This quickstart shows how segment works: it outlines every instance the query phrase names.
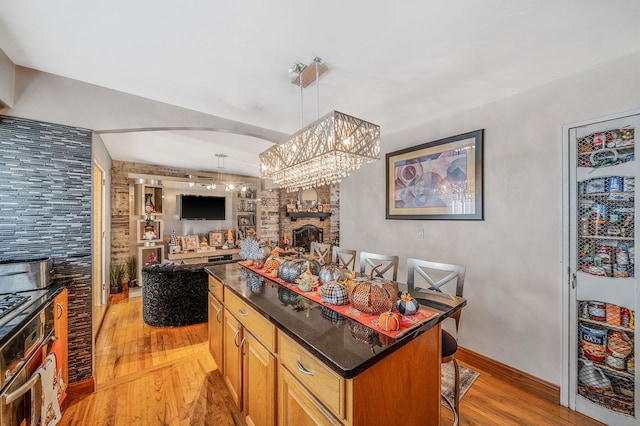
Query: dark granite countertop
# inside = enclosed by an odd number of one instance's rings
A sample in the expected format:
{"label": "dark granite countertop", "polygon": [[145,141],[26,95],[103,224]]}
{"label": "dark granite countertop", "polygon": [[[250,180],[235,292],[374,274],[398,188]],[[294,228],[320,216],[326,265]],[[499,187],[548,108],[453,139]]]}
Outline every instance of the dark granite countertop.
{"label": "dark granite countertop", "polygon": [[234,263],[205,267],[206,271],[234,293],[240,297],[277,327],[341,376],[348,379],[354,377],[445,319],[467,304],[465,299],[429,291],[420,291],[419,295],[415,295],[424,307],[437,313],[435,317],[397,341],[343,316],[241,266]]}

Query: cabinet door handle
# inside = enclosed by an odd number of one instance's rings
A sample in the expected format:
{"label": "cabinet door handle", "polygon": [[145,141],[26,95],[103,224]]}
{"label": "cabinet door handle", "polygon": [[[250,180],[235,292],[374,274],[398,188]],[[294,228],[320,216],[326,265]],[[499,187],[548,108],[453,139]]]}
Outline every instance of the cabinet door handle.
{"label": "cabinet door handle", "polygon": [[62,317],[64,313],[64,308],[61,303],[57,303],[57,307],[59,308],[59,314],[57,318],[58,319],[62,318]]}
{"label": "cabinet door handle", "polygon": [[296,360],[296,366],[298,369],[298,370],[304,374],[312,376],[314,375],[314,372],[312,371],[307,370],[302,366],[301,362],[297,359]]}
{"label": "cabinet door handle", "polygon": [[235,333],[233,340],[234,344],[239,348],[240,347],[238,343],[237,342],[237,338],[240,332],[240,327]]}
{"label": "cabinet door handle", "polygon": [[248,315],[244,309],[239,309],[238,311],[238,315],[242,316],[246,316]]}
{"label": "cabinet door handle", "polygon": [[216,309],[216,315],[215,317],[217,322],[220,323],[221,323],[221,321],[219,317],[220,312],[221,314],[221,309]]}
{"label": "cabinet door handle", "polygon": [[243,344],[244,344],[246,340],[246,336],[244,336],[240,343],[239,347],[241,351],[241,355],[244,356],[245,356],[245,353],[243,349]]}
{"label": "cabinet door handle", "polygon": [[217,291],[219,287],[215,286],[210,286],[210,290],[216,291],[216,289]]}

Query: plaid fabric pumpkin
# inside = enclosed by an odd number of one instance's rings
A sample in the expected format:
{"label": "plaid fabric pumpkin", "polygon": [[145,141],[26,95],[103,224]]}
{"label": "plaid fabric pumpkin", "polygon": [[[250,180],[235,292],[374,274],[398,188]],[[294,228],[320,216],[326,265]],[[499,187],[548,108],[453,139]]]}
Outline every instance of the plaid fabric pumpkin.
{"label": "plaid fabric pumpkin", "polygon": [[343,325],[346,321],[346,317],[339,313],[334,311],[326,306],[322,306],[321,311],[321,315],[325,320],[329,321],[332,325],[337,326]]}
{"label": "plaid fabric pumpkin", "polygon": [[320,290],[321,296],[321,300],[326,303],[333,305],[345,305],[349,303],[347,292],[345,286],[335,281],[330,281],[330,282],[323,284]]}

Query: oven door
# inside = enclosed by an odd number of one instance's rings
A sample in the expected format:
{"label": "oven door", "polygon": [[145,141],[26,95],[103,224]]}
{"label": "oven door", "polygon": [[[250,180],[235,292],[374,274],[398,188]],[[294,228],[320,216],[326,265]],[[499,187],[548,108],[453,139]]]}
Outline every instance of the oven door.
{"label": "oven door", "polygon": [[[39,375],[34,373],[42,364],[50,350],[51,344],[55,338],[52,322],[53,314],[53,306],[49,302],[40,313],[27,324],[23,330],[32,330],[29,339],[22,341],[25,356],[18,361],[9,363],[17,367],[13,369],[8,369],[4,371],[5,376],[10,373],[10,378],[0,392],[0,426],[24,426],[31,425],[32,397],[32,389],[39,380]],[[15,336],[25,335],[23,333],[19,333]]]}

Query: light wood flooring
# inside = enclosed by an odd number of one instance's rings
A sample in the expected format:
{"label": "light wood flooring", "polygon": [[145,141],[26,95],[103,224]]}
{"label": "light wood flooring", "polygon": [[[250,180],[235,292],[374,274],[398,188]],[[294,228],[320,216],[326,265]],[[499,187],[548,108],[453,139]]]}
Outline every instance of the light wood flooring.
{"label": "light wood flooring", "polygon": [[[96,390],[93,394],[66,400],[61,425],[143,425],[203,425],[226,426],[246,424],[227,392],[222,378],[207,348],[207,324],[170,328],[156,328],[145,325],[142,319],[141,297],[119,299],[110,305],[96,343],[96,366],[95,370]],[[467,364],[481,374],[461,402],[461,425],[495,426],[500,425],[601,425],[591,419],[517,388],[510,383]],[[442,425],[450,425],[454,416],[446,408],[442,408]],[[401,424],[411,426],[411,421],[401,415]],[[416,419],[416,426],[421,422]]]}

